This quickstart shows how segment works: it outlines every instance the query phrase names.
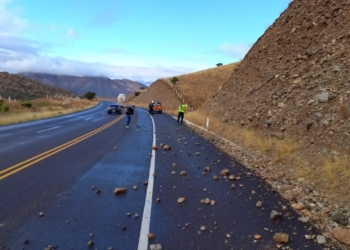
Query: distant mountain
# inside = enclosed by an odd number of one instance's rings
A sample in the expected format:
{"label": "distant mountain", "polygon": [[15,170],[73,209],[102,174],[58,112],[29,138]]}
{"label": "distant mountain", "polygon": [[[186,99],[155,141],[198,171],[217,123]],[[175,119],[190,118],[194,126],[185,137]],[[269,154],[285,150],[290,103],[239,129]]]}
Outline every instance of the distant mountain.
{"label": "distant mountain", "polygon": [[62,94],[67,95],[73,95],[74,93],[68,90],[53,86],[48,85],[26,77],[22,75],[15,74],[11,74],[6,72],[0,72],[0,94],[1,98],[8,98],[22,100],[30,99],[34,99],[42,97],[46,97],[48,95]]}
{"label": "distant mountain", "polygon": [[26,72],[20,74],[27,77],[50,85],[59,87],[67,89],[74,92],[78,94],[83,94],[89,91],[94,92],[99,96],[108,97],[116,97],[120,94],[125,94],[126,96],[133,92],[138,90],[143,87],[146,88],[147,86],[141,83],[134,81],[126,79],[112,79],[105,77],[101,76],[97,77],[89,76],[82,76],[58,75],[42,73],[34,73]]}

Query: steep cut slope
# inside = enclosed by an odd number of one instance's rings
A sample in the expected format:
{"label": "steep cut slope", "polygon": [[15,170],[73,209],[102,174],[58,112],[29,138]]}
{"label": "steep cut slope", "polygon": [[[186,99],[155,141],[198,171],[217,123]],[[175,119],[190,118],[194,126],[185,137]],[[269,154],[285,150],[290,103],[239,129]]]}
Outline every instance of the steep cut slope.
{"label": "steep cut slope", "polygon": [[281,137],[288,136],[304,141],[307,145],[311,144],[323,154],[329,154],[333,149],[342,151],[348,148],[350,125],[349,117],[350,79],[350,2],[342,0],[294,0],[285,11],[255,44],[237,68],[235,73],[212,100],[208,101],[203,110],[206,111],[211,105],[210,114],[221,118],[229,124],[237,124],[258,130],[265,134],[273,134]]}
{"label": "steep cut slope", "polygon": [[136,105],[143,106],[147,106],[152,100],[155,101],[159,101],[162,103],[164,111],[165,109],[172,110],[176,110],[180,103],[180,101],[169,85],[168,85],[161,80],[158,80],[153,83],[145,90],[138,96],[132,101]]}

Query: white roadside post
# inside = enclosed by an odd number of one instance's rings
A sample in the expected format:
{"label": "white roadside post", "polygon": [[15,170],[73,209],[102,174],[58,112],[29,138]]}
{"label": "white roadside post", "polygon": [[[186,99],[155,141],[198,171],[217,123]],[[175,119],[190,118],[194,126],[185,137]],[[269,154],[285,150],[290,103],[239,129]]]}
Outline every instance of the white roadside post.
{"label": "white roadside post", "polygon": [[208,129],[209,125],[209,119],[207,119],[206,122],[206,126]]}

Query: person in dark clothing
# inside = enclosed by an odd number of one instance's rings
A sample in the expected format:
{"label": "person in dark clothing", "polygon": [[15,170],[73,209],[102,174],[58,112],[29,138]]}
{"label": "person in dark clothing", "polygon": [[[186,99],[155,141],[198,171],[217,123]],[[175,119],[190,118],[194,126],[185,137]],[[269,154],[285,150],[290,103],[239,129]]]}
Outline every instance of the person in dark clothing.
{"label": "person in dark clothing", "polygon": [[153,115],[153,107],[154,101],[152,101],[149,105],[149,114],[152,115]]}
{"label": "person in dark clothing", "polygon": [[135,107],[133,104],[131,107],[127,107],[125,114],[126,114],[126,128],[129,128],[129,124],[130,124],[131,117],[134,113],[134,109]]}

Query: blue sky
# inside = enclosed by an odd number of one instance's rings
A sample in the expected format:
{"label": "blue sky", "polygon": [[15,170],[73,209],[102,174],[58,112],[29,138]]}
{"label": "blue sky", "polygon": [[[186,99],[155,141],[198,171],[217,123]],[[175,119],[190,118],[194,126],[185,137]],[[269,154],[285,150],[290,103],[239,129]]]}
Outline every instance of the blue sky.
{"label": "blue sky", "polygon": [[153,81],[158,78],[178,75],[214,67],[218,63],[228,64],[242,59],[252,45],[287,7],[291,0],[215,0],[95,0],[0,0],[0,70],[12,73],[25,72],[36,72],[60,74],[104,76],[115,79],[126,78],[139,81]]}

